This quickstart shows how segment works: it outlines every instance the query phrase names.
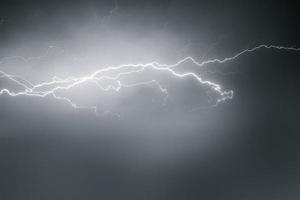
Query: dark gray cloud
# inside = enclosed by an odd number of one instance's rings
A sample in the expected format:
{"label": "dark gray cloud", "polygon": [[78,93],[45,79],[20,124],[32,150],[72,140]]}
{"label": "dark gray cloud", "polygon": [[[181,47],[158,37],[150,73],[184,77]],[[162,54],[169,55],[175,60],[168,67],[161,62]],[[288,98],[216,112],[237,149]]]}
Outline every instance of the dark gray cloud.
{"label": "dark gray cloud", "polygon": [[[175,69],[181,72],[192,69],[204,78],[235,92],[234,98],[215,107],[210,106],[208,94],[212,90],[189,79],[175,80],[167,74],[143,73],[134,78],[143,80],[150,79],[150,74],[169,88],[170,97],[164,105],[164,97],[155,84],[125,89],[118,93],[103,93],[91,94],[96,85],[85,85],[68,94],[82,104],[96,104],[101,108],[113,111],[97,117],[90,111],[82,109],[75,110],[66,102],[56,100],[52,97],[36,98],[24,96],[14,97],[4,94],[0,96],[0,200],[23,199],[206,199],[298,199],[299,171],[299,91],[299,53],[294,51],[284,51],[273,49],[261,49],[224,64],[210,64],[200,69],[188,62]],[[190,55],[200,61],[215,58],[222,58],[234,55],[242,49],[249,48],[263,43],[299,47],[299,9],[294,1],[253,1],[249,2],[231,1],[128,1],[61,1],[16,1],[3,2],[0,6],[0,71],[21,76],[35,83],[51,80],[53,76],[65,77],[87,75],[101,68],[128,63],[146,63],[154,61],[170,64]],[[21,89],[2,77],[0,87],[17,91]],[[114,116],[117,111],[122,117]],[[131,76],[127,81],[133,81]]]}

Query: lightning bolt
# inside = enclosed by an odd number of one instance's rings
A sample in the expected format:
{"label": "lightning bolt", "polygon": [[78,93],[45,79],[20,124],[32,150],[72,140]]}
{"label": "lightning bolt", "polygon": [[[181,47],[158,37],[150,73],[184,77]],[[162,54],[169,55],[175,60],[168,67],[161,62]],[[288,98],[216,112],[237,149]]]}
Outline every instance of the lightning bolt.
{"label": "lightning bolt", "polygon": [[47,96],[52,96],[54,99],[67,102],[71,106],[76,109],[86,109],[98,113],[98,108],[96,105],[86,106],[75,103],[73,99],[65,95],[61,95],[61,92],[70,90],[86,83],[91,83],[104,92],[112,91],[117,92],[125,88],[148,86],[156,87],[164,96],[164,103],[166,103],[169,96],[168,90],[162,85],[158,79],[154,79],[145,81],[137,81],[133,83],[127,83],[123,81],[123,78],[129,77],[139,77],[141,73],[146,73],[150,70],[159,74],[165,74],[179,81],[185,79],[191,79],[197,82],[197,86],[206,87],[218,95],[213,105],[215,106],[222,102],[233,98],[234,92],[231,90],[224,90],[221,85],[211,81],[205,80],[198,74],[192,71],[184,72],[180,73],[175,69],[188,61],[197,67],[202,67],[206,65],[215,63],[222,64],[226,62],[234,60],[245,54],[253,52],[262,49],[273,49],[291,51],[300,51],[300,48],[288,47],[262,44],[253,48],[243,50],[231,57],[211,59],[200,62],[191,57],[186,57],[174,64],[163,64],[156,62],[152,62],[144,64],[125,64],[114,67],[107,67],[96,71],[88,76],[67,78],[63,79],[58,77],[53,77],[52,80],[35,84],[23,78],[23,77],[11,75],[3,71],[0,71],[0,79],[5,79],[9,81],[19,88],[17,92],[8,88],[0,88],[0,95],[6,94],[13,97],[22,96],[26,96],[43,98]]}

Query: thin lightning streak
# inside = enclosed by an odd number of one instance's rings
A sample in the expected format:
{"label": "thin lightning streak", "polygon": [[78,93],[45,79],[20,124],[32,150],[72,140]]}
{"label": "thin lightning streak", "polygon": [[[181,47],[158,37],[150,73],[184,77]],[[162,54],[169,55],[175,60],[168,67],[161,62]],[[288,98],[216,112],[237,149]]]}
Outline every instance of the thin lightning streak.
{"label": "thin lightning streak", "polygon": [[[28,58],[21,56],[17,56],[5,57],[1,58],[0,64],[2,64],[4,61],[9,60],[20,60],[26,63],[28,63],[34,60],[37,60],[45,58],[51,54],[54,49],[60,49],[60,47],[53,45],[49,45],[46,50],[45,53],[39,56],[35,57],[26,57]],[[65,50],[61,49],[60,53],[63,53],[64,51]]]}
{"label": "thin lightning streak", "polygon": [[[92,75],[76,78],[69,78],[63,79],[53,76],[52,81],[39,83],[40,84],[34,84],[27,80],[21,77],[8,74],[0,70],[1,78],[6,78],[24,89],[22,92],[14,92],[6,88],[0,89],[0,95],[4,94],[4,93],[14,97],[18,96],[45,97],[50,95],[57,100],[61,100],[66,102],[76,109],[86,109],[94,111],[97,115],[98,110],[97,106],[86,106],[78,105],[70,98],[58,95],[57,92],[62,90],[66,91],[71,89],[84,83],[89,82],[96,84],[101,90],[106,91],[111,90],[118,92],[123,88],[138,87],[138,86],[154,84],[158,87],[161,93],[165,94],[164,102],[169,95],[167,89],[163,87],[161,83],[157,80],[143,81],[130,84],[122,83],[121,78],[134,75],[138,76],[142,72],[148,69],[151,69],[157,72],[164,72],[176,78],[181,79],[190,78],[196,80],[200,85],[209,87],[213,91],[218,94],[219,98],[216,101],[215,105],[217,105],[221,102],[232,99],[234,94],[232,90],[227,91],[222,89],[221,85],[207,80],[203,80],[200,76],[193,72],[178,73],[174,68],[182,64],[187,61],[191,61],[195,65],[199,67],[209,64],[217,63],[221,64],[230,61],[234,60],[247,53],[253,52],[263,48],[268,49],[272,49],[294,51],[300,51],[300,48],[278,46],[272,45],[267,45],[263,44],[250,49],[246,49],[238,53],[233,56],[222,59],[213,59],[200,62],[191,57],[187,57],[171,65],[154,62],[143,64],[125,64],[114,67],[108,67],[98,70],[91,74]],[[116,82],[117,86],[110,84],[106,86],[101,85],[101,81],[106,80]],[[114,75],[106,75],[110,73]],[[46,87],[51,89],[43,89]]]}
{"label": "thin lightning streak", "polygon": [[250,49],[246,49],[238,53],[231,57],[223,58],[225,59],[221,59],[215,58],[217,59],[212,59],[201,62],[197,62],[194,58],[190,57],[186,57],[178,62],[172,65],[161,64],[157,63],[156,64],[161,67],[175,67],[189,60],[193,62],[192,63],[200,67],[209,64],[217,63],[221,64],[236,59],[244,54],[256,51],[263,48],[268,49],[286,50],[291,51],[300,51],[300,48],[288,47],[279,46],[271,45],[267,45],[263,44]]}

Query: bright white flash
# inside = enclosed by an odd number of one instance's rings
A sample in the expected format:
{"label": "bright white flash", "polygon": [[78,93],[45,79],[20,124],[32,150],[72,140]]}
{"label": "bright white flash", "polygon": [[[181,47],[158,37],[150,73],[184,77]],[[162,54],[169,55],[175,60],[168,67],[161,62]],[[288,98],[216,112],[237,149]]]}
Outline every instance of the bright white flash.
{"label": "bright white flash", "polygon": [[178,81],[185,79],[192,79],[198,82],[197,87],[207,87],[215,93],[218,94],[213,105],[216,105],[220,103],[233,98],[234,92],[231,90],[224,90],[221,85],[211,81],[203,79],[200,75],[195,72],[191,71],[181,73],[176,70],[179,67],[184,64],[184,62],[189,61],[198,68],[208,64],[215,63],[219,63],[221,64],[236,59],[244,54],[252,52],[262,48],[295,51],[300,51],[300,48],[286,47],[271,45],[260,45],[253,48],[244,50],[231,57],[229,57],[222,59],[212,59],[201,62],[197,61],[191,57],[187,57],[174,64],[169,65],[165,64],[161,64],[157,62],[153,62],[144,64],[125,64],[114,67],[109,67],[98,70],[87,76],[62,79],[54,76],[51,81],[42,82],[38,84],[34,84],[27,80],[21,77],[12,75],[2,71],[0,71],[0,79],[7,79],[19,88],[22,88],[17,91],[7,88],[0,88],[0,95],[7,94],[14,97],[21,96],[26,96],[42,98],[48,96],[52,96],[54,99],[64,101],[71,105],[75,109],[79,108],[92,110],[96,113],[99,111],[96,105],[85,106],[75,103],[74,99],[63,94],[63,92],[80,86],[88,82],[93,84],[103,91],[113,91],[118,92],[124,88],[133,87],[138,87],[144,85],[152,85],[158,88],[161,93],[167,98],[168,96],[168,89],[158,80],[137,81],[133,83],[129,84],[122,82],[123,78],[126,77],[139,76],[143,72],[147,72],[151,70],[157,73],[162,73],[167,74]]}

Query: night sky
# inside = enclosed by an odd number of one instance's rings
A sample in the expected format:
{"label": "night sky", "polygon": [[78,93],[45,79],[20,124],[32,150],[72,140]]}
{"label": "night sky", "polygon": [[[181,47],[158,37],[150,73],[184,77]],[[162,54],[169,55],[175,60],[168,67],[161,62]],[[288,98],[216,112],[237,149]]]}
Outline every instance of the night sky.
{"label": "night sky", "polygon": [[[222,96],[209,85],[198,82],[192,78],[179,78],[167,72],[159,72],[151,68],[140,73],[124,77],[121,81],[127,84],[144,83],[133,87],[125,87],[119,91],[103,91],[92,81],[66,91],[58,91],[56,95],[62,95],[84,107],[97,106],[97,111],[83,108],[75,109],[67,101],[56,99],[52,96],[38,97],[25,95],[15,96],[0,92],[0,200],[118,200],[159,200],[300,200],[300,90],[299,86],[300,73],[300,7],[296,1],[266,1],[176,0],[120,0],[116,1],[102,0],[59,0],[45,1],[8,0],[0,2],[0,91],[4,89],[15,92],[21,91],[22,87],[9,79],[5,74],[14,75],[18,81],[25,79],[35,84],[51,81],[54,76],[65,80],[69,77],[84,77],[104,67],[156,62],[163,64],[172,65],[189,56],[200,62],[231,57],[246,49],[251,49],[260,45],[273,45],[295,49],[260,48],[223,63],[213,62],[199,67],[189,59],[174,68],[178,73],[193,72],[207,80],[220,85],[223,91],[234,91],[233,97],[217,103]],[[154,79],[160,82],[143,83]],[[159,86],[167,89],[167,94]]]}

